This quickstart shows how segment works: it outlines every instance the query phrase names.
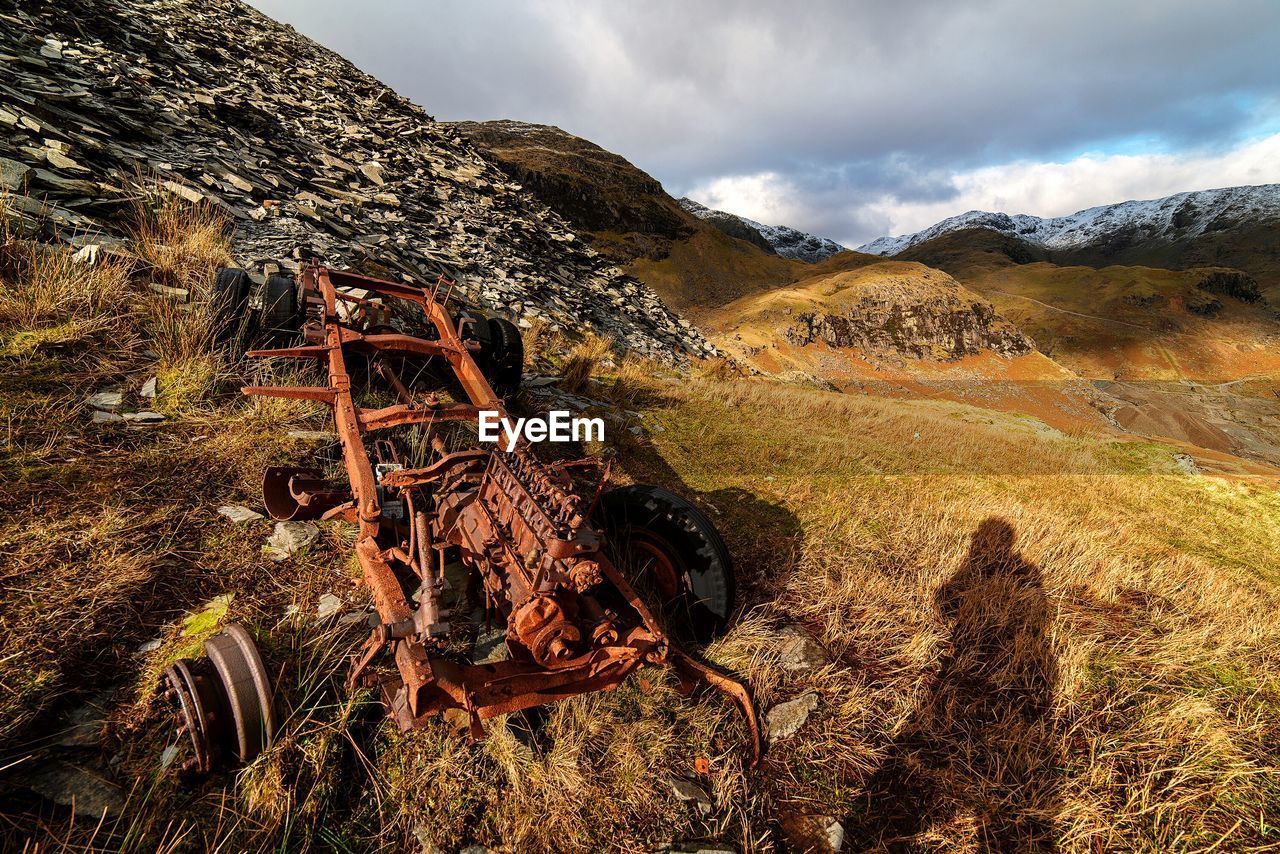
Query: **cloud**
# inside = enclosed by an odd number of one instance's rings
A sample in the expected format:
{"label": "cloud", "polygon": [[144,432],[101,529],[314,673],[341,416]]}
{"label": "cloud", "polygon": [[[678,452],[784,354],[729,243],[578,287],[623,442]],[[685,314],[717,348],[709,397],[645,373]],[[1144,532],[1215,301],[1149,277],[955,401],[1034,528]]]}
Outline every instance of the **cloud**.
{"label": "cloud", "polygon": [[[600,0],[515,2],[442,0],[427,7],[415,0],[387,0],[353,5],[345,0],[252,0],[254,4],[336,50],[444,119],[514,118],[557,125],[627,157],[679,195],[737,176],[765,176],[775,208],[798,212],[794,224],[853,239],[879,220],[904,221],[894,207],[857,206],[851,215],[871,218],[837,223],[829,217],[852,197],[917,205],[958,202],[957,177],[993,167],[1073,162],[1084,152],[1171,153],[1230,148],[1280,123],[1279,3],[1268,0],[1140,0],[1122,5],[1106,0],[1032,4],[1021,0],[920,0],[808,0],[803,4],[750,0],[651,0],[635,4]],[[777,189],[793,188],[795,199],[780,202]]]}
{"label": "cloud", "polygon": [[947,217],[973,209],[1051,216],[1067,215],[1091,206],[1133,199],[1157,198],[1186,190],[1280,182],[1280,132],[1223,151],[1146,154],[1086,154],[1061,162],[1018,161],[955,173],[947,177],[947,192],[936,198],[915,198],[887,192],[869,195],[837,182],[822,188],[807,187],[779,173],[719,177],[693,187],[688,195],[704,204],[768,223],[784,222],[821,233],[852,247],[886,234],[896,235],[917,231]]}

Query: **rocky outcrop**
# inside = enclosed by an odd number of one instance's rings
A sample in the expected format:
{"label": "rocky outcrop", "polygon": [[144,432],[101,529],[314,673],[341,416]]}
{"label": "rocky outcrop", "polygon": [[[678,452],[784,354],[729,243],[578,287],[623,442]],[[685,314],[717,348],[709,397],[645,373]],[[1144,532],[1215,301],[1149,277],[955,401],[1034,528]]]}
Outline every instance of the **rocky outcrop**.
{"label": "rocky outcrop", "polygon": [[139,176],[189,200],[217,205],[235,222],[234,250],[242,264],[319,257],[334,265],[360,266],[421,283],[442,273],[458,278],[464,298],[515,317],[540,316],[562,326],[588,326],[615,337],[622,346],[671,362],[714,351],[699,333],[672,312],[642,283],[625,276],[581,240],[564,220],[478,153],[460,134],[326,49],[234,0],[72,0],[57,4],[23,3],[0,18],[0,179],[17,216],[65,240],[107,242],[136,199]]}
{"label": "rocky outcrop", "polygon": [[1213,293],[1228,296],[1247,303],[1256,303],[1265,301],[1256,280],[1245,273],[1234,270],[1214,270],[1205,274],[1197,284],[1198,288]]}
{"label": "rocky outcrop", "polygon": [[1034,351],[1034,344],[1012,324],[1001,317],[989,303],[940,290],[934,295],[905,301],[890,295],[867,294],[836,312],[804,312],[796,315],[796,322],[783,332],[788,341],[799,346],[821,341],[832,347],[856,349],[871,353],[951,360],[989,350],[1004,356],[1022,355]]}

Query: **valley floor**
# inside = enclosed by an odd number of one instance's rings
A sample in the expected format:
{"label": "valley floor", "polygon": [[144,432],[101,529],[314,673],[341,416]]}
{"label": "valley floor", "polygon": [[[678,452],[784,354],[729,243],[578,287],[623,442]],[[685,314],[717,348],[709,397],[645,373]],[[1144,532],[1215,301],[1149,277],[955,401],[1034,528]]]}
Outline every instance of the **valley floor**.
{"label": "valley floor", "polygon": [[[15,361],[3,406],[14,431],[5,452],[5,540],[12,556],[4,585],[6,837],[112,848],[435,845],[533,849],[639,849],[677,840],[721,841],[745,850],[785,844],[838,820],[852,850],[911,841],[922,849],[1047,843],[1071,850],[1274,846],[1280,804],[1277,772],[1280,500],[1270,485],[1183,474],[1172,448],[1064,435],[1022,419],[955,404],[880,400],[743,380],[655,383],[638,394],[647,438],[620,442],[624,476],[665,484],[696,500],[721,526],[737,561],[744,608],[736,628],[706,654],[748,677],[765,712],[798,698],[811,710],[796,733],[773,743],[758,774],[744,771],[739,719],[715,699],[683,700],[661,673],[648,672],[612,694],[585,696],[553,706],[535,736],[497,720],[479,746],[446,725],[405,736],[383,722],[367,696],[348,700],[337,685],[361,633],[315,617],[319,599],[332,592],[350,613],[364,605],[343,548],[349,533],[334,525],[309,553],[279,565],[262,557],[267,523],[237,527],[215,513],[218,504],[253,504],[263,463],[306,458],[309,448],[286,430],[325,425],[304,413],[261,413],[231,398],[219,412],[175,418],[145,433],[94,428],[80,403],[102,380],[64,375],[56,361]],[[183,791],[161,769],[167,734],[147,687],[162,664],[229,619],[258,625],[293,709],[280,745],[245,771]],[[16,788],[52,763],[91,768],[120,786],[123,809],[97,827]],[[89,700],[103,705],[105,719],[89,739],[69,744],[57,721]],[[672,793],[673,778],[693,779],[708,795],[706,813]]]}

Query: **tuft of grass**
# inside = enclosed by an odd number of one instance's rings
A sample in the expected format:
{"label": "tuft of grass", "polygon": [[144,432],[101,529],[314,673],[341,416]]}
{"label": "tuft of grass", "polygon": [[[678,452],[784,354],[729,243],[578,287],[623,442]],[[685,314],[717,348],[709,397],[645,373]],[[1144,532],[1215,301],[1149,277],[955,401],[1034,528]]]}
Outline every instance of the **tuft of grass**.
{"label": "tuft of grass", "polygon": [[215,204],[206,202],[193,205],[159,187],[144,184],[139,202],[135,206],[130,232],[132,249],[152,281],[160,285],[198,291],[207,286],[213,269],[230,265],[232,261],[229,251],[230,221]]}
{"label": "tuft of grass", "polygon": [[613,342],[610,338],[598,336],[592,333],[587,333],[584,338],[569,350],[562,367],[562,388],[572,393],[584,392],[589,388],[593,374],[597,372],[601,362],[613,353]]}
{"label": "tuft of grass", "polygon": [[3,338],[6,355],[24,356],[51,345],[65,346],[109,335],[114,337],[116,349],[127,350],[129,346],[129,323],[132,312],[130,266],[120,261],[104,261],[94,264],[78,260],[67,249],[18,239],[4,229],[0,229],[0,334]]}

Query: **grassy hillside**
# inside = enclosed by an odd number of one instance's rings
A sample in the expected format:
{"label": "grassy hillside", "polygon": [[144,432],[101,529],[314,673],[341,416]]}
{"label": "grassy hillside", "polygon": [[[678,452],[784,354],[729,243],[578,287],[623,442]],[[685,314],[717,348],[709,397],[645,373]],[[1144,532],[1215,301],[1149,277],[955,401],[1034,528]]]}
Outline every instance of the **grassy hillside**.
{"label": "grassy hillside", "polygon": [[[316,617],[319,596],[334,593],[349,614],[364,606],[342,523],[326,523],[319,544],[281,564],[261,554],[269,524],[233,525],[214,512],[221,503],[255,504],[262,464],[312,459],[316,449],[286,431],[326,426],[310,408],[245,401],[233,389],[247,367],[199,345],[199,310],[173,313],[148,284],[200,286],[219,257],[220,223],[197,231],[166,214],[133,261],[92,267],[6,241],[0,328],[5,354],[2,540],[9,556],[0,595],[1,838],[13,849],[31,843],[124,850],[460,847],[472,843],[523,850],[651,849],[669,841],[715,841],[749,851],[798,844],[808,816],[835,817],[855,850],[878,844],[948,850],[1040,842],[1068,850],[1246,848],[1280,844],[1280,669],[1279,506],[1274,469],[1232,480],[1185,474],[1172,447],[1059,433],[1031,420],[952,403],[843,395],[743,379],[677,378],[627,359],[606,370],[590,341],[561,367],[583,393],[641,411],[644,436],[610,428],[623,479],[660,482],[695,500],[722,528],[738,565],[742,609],[735,628],[706,654],[748,678],[764,710],[811,694],[812,711],[795,734],[771,747],[758,773],[744,770],[740,720],[716,698],[681,699],[667,674],[647,670],[617,691],[557,703],[532,735],[521,720],[493,721],[480,745],[444,724],[402,736],[364,694],[349,698],[338,686],[364,630]],[[287,717],[278,746],[247,768],[184,790],[161,766],[169,733],[149,690],[157,670],[229,619],[253,624],[280,679]],[[97,695],[107,715],[74,762],[94,761],[127,795],[125,807],[102,822],[79,820],[27,791],[22,776],[68,755],[58,743],[63,714]],[[88,394],[118,386],[130,402],[153,374],[167,421],[147,430],[93,423],[83,403]],[[673,777],[693,779],[710,794],[706,812],[674,795]],[[783,653],[798,631],[821,651],[801,667]]]}
{"label": "grassy hillside", "polygon": [[482,152],[563,217],[588,232],[593,249],[625,266],[625,271],[653,288],[669,306],[693,316],[746,294],[764,291],[825,271],[848,269],[876,261],[876,257],[847,251],[815,265],[780,257],[747,241],[729,236],[713,225],[686,212],[655,179],[620,156],[554,127],[507,121],[462,122],[451,125]]}

